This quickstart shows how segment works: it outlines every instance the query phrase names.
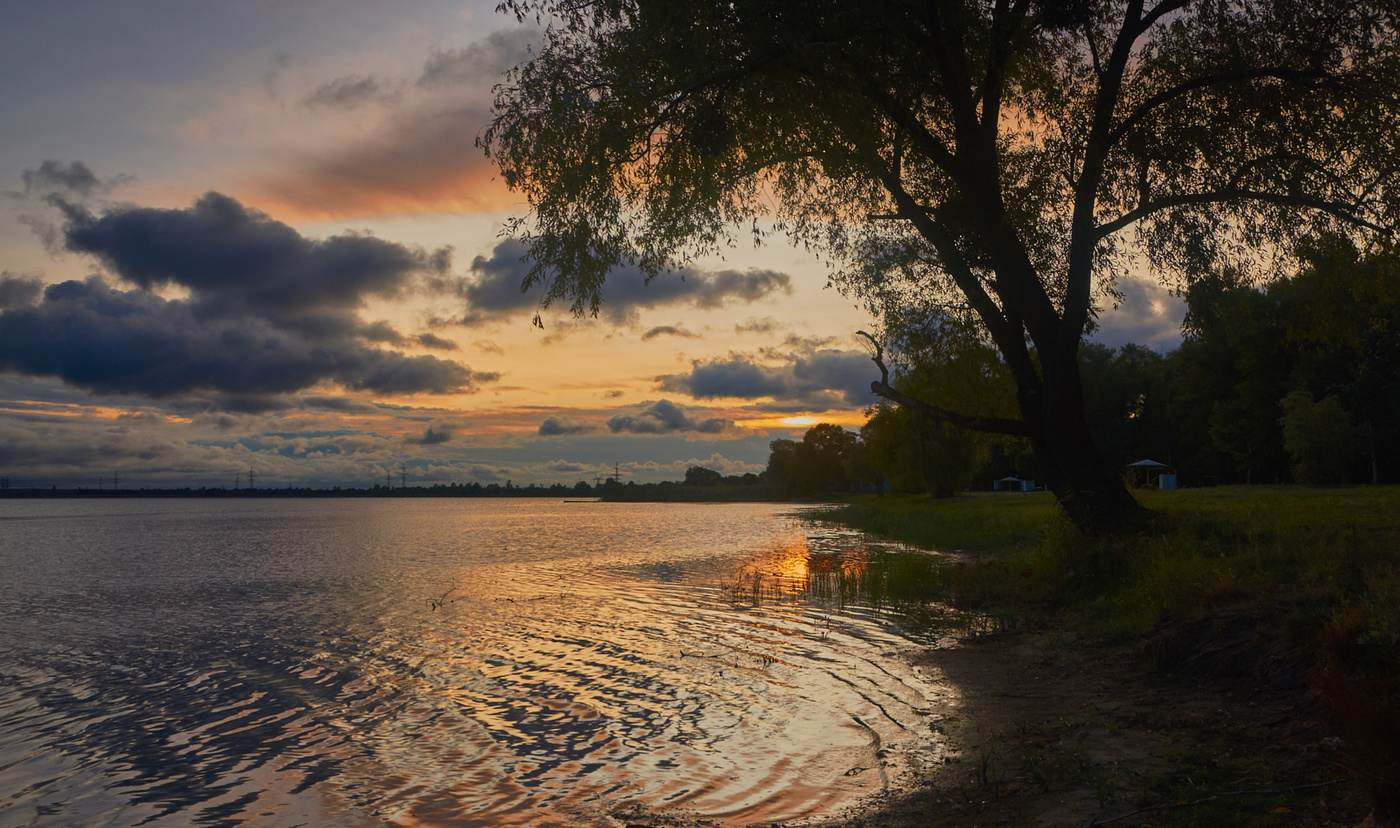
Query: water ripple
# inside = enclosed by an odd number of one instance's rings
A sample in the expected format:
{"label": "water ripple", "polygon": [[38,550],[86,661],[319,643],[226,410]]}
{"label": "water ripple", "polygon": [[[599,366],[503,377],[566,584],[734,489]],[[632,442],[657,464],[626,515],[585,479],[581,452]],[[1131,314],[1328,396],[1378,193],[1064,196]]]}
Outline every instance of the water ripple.
{"label": "water ripple", "polygon": [[[595,536],[524,537],[528,509],[461,516],[459,503],[399,504],[369,522],[302,504],[277,504],[274,515],[172,512],[74,521],[13,521],[27,531],[0,554],[15,576],[0,595],[0,824],[7,825],[492,825],[604,826],[606,812],[629,804],[682,809],[736,826],[822,814],[883,788],[891,749],[910,754],[935,748],[923,718],[935,689],[891,655],[910,644],[868,605],[815,600],[797,588],[809,562],[859,540],[823,536],[815,553],[804,529],[764,508],[669,512],[666,523],[635,509],[581,520]],[[499,552],[511,533],[518,556]]]}

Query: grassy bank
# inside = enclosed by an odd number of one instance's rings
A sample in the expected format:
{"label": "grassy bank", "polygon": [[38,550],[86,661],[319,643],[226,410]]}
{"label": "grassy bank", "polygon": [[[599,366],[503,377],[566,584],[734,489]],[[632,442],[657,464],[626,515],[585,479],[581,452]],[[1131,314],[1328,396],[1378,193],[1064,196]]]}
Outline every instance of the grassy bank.
{"label": "grassy bank", "polygon": [[[918,615],[920,607],[954,608],[961,617],[983,619],[979,629],[1021,632],[1040,647],[1051,636],[1067,682],[1082,673],[1125,697],[1155,693],[1141,722],[1101,715],[1098,738],[1109,742],[1131,732],[1139,743],[1158,745],[1155,765],[1089,761],[1082,746],[1055,755],[1053,745],[1081,745],[1089,730],[1068,728],[1069,711],[1041,710],[979,744],[960,790],[974,793],[929,808],[976,821],[1023,807],[1024,824],[1059,824],[1027,815],[1034,797],[1063,804],[1068,789],[1099,797],[1084,814],[1148,808],[1132,825],[1286,824],[1328,824],[1333,809],[1376,803],[1378,817],[1400,803],[1400,488],[1239,487],[1139,493],[1156,515],[1149,530],[1135,536],[1086,540],[1064,524],[1048,494],[969,495],[940,502],[923,498],[857,498],[827,513],[826,519],[921,547],[960,554],[928,557],[919,571],[869,569],[860,577],[891,582],[880,587]],[[1001,757],[1007,784],[986,785],[991,754]],[[1045,761],[1080,768],[1054,783],[1046,783]],[[1313,787],[1345,772],[1347,793]],[[1292,793],[1253,797],[1239,795],[1249,788]],[[1114,662],[1128,665],[1121,674],[1098,673]],[[935,623],[948,623],[947,613],[926,612]]]}
{"label": "grassy bank", "polygon": [[1313,489],[1297,487],[1238,487],[1139,493],[1141,500],[1158,514],[1149,530],[1136,536],[1084,539],[1064,522],[1049,494],[972,494],[945,500],[893,497],[856,499],[823,515],[825,519],[924,548],[965,553],[944,567],[949,576],[927,580],[936,590],[923,598],[968,609],[992,611],[1033,624],[1050,613],[1094,638],[1118,642],[1136,639],[1163,625],[1229,606],[1264,601],[1279,605],[1304,603],[1328,610],[1368,602],[1382,615],[1385,603],[1400,607],[1400,487]]}

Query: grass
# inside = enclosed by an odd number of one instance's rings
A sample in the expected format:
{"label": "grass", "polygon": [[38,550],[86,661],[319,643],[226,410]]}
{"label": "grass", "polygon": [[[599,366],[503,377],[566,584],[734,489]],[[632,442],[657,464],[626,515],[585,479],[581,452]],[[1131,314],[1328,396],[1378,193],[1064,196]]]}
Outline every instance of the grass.
{"label": "grass", "polygon": [[1158,514],[1148,531],[1134,536],[1088,539],[1077,535],[1060,516],[1049,494],[974,494],[946,500],[909,497],[861,498],[824,513],[821,518],[924,548],[965,552],[952,563],[934,558],[925,563],[933,572],[913,579],[928,587],[921,599],[963,609],[1018,614],[1031,624],[1050,615],[1073,621],[1081,632],[1112,643],[1136,639],[1168,622],[1185,620],[1225,607],[1266,601],[1282,608],[1314,605],[1328,610],[1365,603],[1377,605],[1376,621],[1387,619],[1390,608],[1400,603],[1400,487],[1313,489],[1298,487],[1236,487],[1139,493],[1140,499]]}
{"label": "grass", "polygon": [[[1132,536],[1085,539],[1068,526],[1047,494],[976,494],[945,500],[909,497],[855,498],[821,517],[922,548],[961,554],[874,558],[852,574],[856,587],[874,590],[916,620],[922,611],[934,622],[946,624],[948,611],[981,620],[982,629],[1065,629],[1084,647],[1108,646],[1149,656],[1146,667],[1188,667],[1211,677],[1278,685],[1290,682],[1345,744],[1338,757],[1367,791],[1375,818],[1400,816],[1400,534],[1400,487],[1319,488],[1265,486],[1138,492],[1141,502],[1156,513],[1147,530]],[[1191,807],[1153,806],[1153,825],[1274,824],[1287,809],[1264,781],[1252,786],[1258,794],[1232,790],[1227,778],[1270,777],[1259,755],[1268,744],[1261,736],[1242,733],[1187,738],[1168,775],[1136,785],[1141,801],[1186,802]],[[1050,789],[1083,767],[1034,743],[1010,753],[1031,788]],[[1224,737],[1224,744],[1255,745],[1227,762],[1211,746]],[[980,755],[977,769],[991,768],[991,749]]]}

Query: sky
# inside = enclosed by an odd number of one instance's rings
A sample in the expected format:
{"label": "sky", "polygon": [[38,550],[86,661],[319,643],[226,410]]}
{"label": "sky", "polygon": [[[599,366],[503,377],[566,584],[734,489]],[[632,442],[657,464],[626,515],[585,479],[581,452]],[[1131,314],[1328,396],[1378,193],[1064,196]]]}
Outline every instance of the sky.
{"label": "sky", "polygon": [[[780,241],[733,251],[647,283],[634,271],[612,274],[597,318],[551,308],[534,327],[539,296],[520,292],[523,248],[500,229],[526,205],[504,187],[474,140],[489,121],[492,88],[541,38],[537,25],[495,12],[495,1],[379,0],[67,0],[61,3],[9,3],[0,13],[0,265],[0,473],[12,487],[231,487],[253,476],[259,487],[461,483],[570,484],[619,471],[624,481],[676,480],[696,464],[730,475],[763,470],[772,439],[795,439],[817,421],[859,427],[878,373],[855,332],[873,324],[858,302],[828,287],[827,264]],[[1121,308],[1103,310],[1095,341],[1168,349],[1178,342],[1182,306],[1157,284],[1129,279]]]}

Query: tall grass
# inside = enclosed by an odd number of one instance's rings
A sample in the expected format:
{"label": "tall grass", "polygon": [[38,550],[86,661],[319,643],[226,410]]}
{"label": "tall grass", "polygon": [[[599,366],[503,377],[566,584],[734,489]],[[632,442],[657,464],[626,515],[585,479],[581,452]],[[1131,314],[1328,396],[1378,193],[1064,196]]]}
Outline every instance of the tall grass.
{"label": "tall grass", "polygon": [[938,572],[916,576],[924,600],[974,610],[1018,614],[1031,623],[1048,615],[1069,616],[1083,632],[1110,641],[1129,640],[1169,621],[1184,619],[1227,605],[1262,601],[1311,602],[1330,611],[1373,595],[1400,596],[1400,487],[1313,489],[1298,487],[1236,487],[1139,493],[1143,503],[1157,513],[1150,529],[1138,535],[1101,538],[1080,537],[1059,515],[1052,498],[1046,494],[972,495],[946,500],[918,498],[861,498],[821,514],[823,519],[926,548],[965,553],[948,559],[928,558],[925,565]]}

